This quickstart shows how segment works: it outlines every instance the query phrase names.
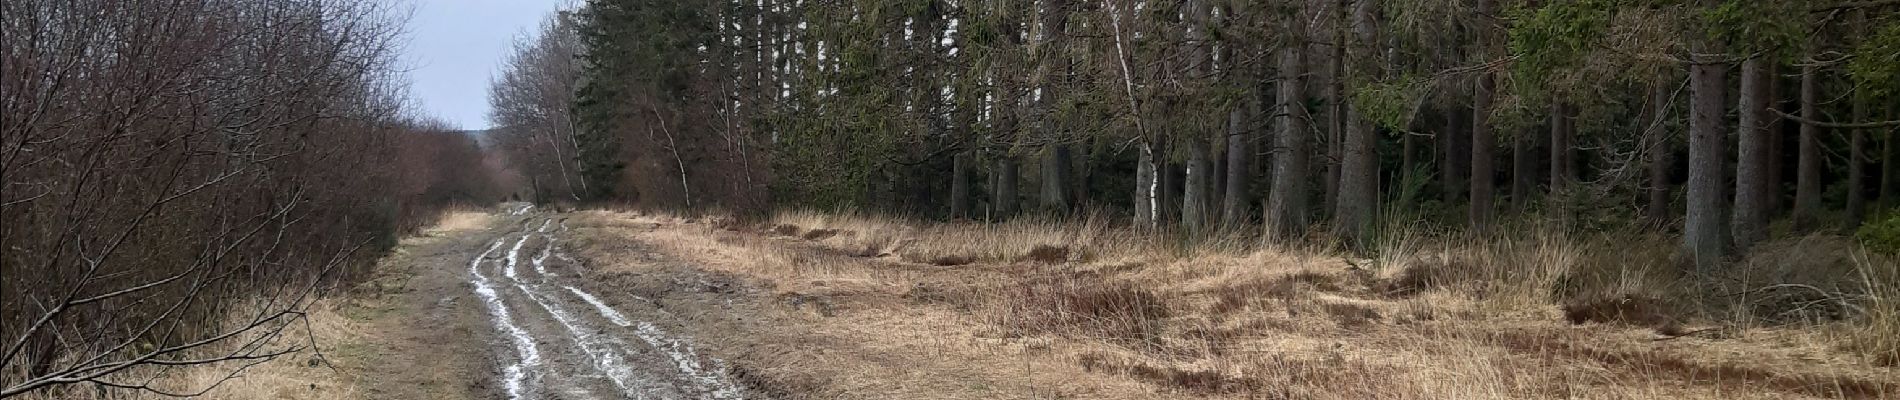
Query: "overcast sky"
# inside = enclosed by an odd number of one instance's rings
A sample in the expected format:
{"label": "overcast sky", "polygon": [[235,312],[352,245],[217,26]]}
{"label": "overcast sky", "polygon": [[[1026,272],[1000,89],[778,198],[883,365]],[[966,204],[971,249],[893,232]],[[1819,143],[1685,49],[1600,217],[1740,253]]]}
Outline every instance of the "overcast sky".
{"label": "overcast sky", "polygon": [[491,76],[496,73],[516,37],[531,34],[543,17],[551,13],[560,5],[569,3],[562,0],[409,0],[414,8],[409,27],[411,41],[406,48],[404,60],[408,65],[413,94],[427,114],[441,118],[463,129],[475,130],[489,128],[487,90]]}

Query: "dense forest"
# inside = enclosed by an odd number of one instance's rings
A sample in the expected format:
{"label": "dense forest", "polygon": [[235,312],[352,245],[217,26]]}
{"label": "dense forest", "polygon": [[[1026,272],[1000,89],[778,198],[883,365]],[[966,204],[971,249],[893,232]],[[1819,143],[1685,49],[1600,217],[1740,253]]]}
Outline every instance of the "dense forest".
{"label": "dense forest", "polygon": [[58,398],[78,397],[77,387],[136,389],[182,397],[210,388],[163,386],[150,377],[201,367],[235,376],[249,367],[289,353],[311,350],[312,342],[286,337],[286,328],[306,325],[306,309],[318,296],[363,277],[372,262],[418,225],[431,222],[446,206],[494,202],[485,154],[473,138],[414,112],[395,60],[401,27],[400,11],[382,3],[356,0],[237,1],[9,0],[0,8],[0,244],[0,398],[35,392]]}
{"label": "dense forest", "polygon": [[774,207],[854,208],[941,218],[996,220],[1027,214],[1105,213],[1195,236],[1217,231],[1258,232],[1275,241],[1323,231],[1359,246],[1390,223],[1423,221],[1482,233],[1507,220],[1534,219],[1582,230],[1637,222],[1680,233],[1686,253],[1700,265],[1714,265],[1771,235],[1857,228],[1900,202],[1900,150],[1892,133],[1900,124],[1900,1],[1431,0],[1427,1],[877,1],[593,1],[552,18],[534,40],[524,41],[494,89],[495,118],[535,181],[538,198],[628,202],[651,207],[755,212]]}

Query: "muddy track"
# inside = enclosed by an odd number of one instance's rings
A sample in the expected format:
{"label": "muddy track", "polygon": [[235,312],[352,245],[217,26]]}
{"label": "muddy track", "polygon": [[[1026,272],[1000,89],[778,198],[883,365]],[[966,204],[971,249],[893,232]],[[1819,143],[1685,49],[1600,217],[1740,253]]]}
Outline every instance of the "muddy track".
{"label": "muddy track", "polygon": [[490,347],[495,366],[490,386],[498,397],[517,399],[737,399],[751,397],[728,374],[724,363],[697,350],[690,338],[678,336],[657,324],[628,316],[645,314],[615,308],[584,288],[578,282],[580,262],[564,250],[562,244],[569,232],[561,215],[537,213],[525,206],[505,212],[509,219],[498,228],[503,231],[465,259],[463,278],[483,309],[496,339]]}

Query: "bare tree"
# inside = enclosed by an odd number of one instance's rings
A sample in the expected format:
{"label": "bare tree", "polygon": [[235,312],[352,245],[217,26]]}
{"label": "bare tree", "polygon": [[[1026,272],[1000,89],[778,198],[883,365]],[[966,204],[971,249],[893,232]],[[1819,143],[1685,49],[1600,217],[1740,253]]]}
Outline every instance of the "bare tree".
{"label": "bare tree", "polygon": [[500,146],[510,157],[513,165],[534,182],[559,182],[560,186],[545,189],[546,193],[535,193],[538,198],[558,193],[578,201],[589,189],[579,161],[579,147],[575,135],[577,122],[572,113],[572,101],[578,88],[581,71],[579,60],[581,45],[571,12],[559,12],[545,18],[535,35],[516,40],[511,54],[505,59],[502,70],[490,84],[491,120],[496,128]]}
{"label": "bare tree", "polygon": [[[0,186],[0,366],[0,398],[38,391],[58,397],[80,388],[123,389],[178,396],[200,394],[210,387],[168,387],[156,378],[180,369],[215,368],[230,376],[285,354],[313,350],[313,342],[285,337],[285,328],[301,322],[309,303],[334,283],[358,276],[370,258],[451,196],[437,196],[441,174],[391,172],[409,156],[466,157],[474,143],[463,136],[411,136],[426,129],[406,113],[392,62],[399,22],[385,5],[355,0],[250,1],[24,0],[0,3],[0,48],[6,48],[0,76]],[[410,146],[438,146],[428,151],[408,151]]]}

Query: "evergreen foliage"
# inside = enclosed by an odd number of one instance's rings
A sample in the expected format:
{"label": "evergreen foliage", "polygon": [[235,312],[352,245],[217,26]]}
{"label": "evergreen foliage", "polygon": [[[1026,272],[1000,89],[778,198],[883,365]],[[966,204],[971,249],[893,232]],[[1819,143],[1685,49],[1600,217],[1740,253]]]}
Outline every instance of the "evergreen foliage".
{"label": "evergreen foliage", "polygon": [[[1633,220],[1628,204],[1672,205],[1683,175],[1733,177],[1708,168],[1741,168],[1724,142],[1723,164],[1677,165],[1690,110],[1714,110],[1735,119],[1735,100],[1701,105],[1682,80],[1692,65],[1736,65],[1755,57],[1773,65],[1765,108],[1790,113],[1800,110],[1793,72],[1814,65],[1825,99],[1851,98],[1870,105],[1894,98],[1900,35],[1892,2],[1601,0],[1537,2],[1510,0],[1349,1],[1279,0],[1264,3],[1188,0],[1119,0],[683,1],[593,0],[580,7],[584,68],[574,100],[579,167],[593,187],[590,198],[669,208],[721,208],[753,213],[776,207],[860,208],[927,216],[1002,219],[1024,210],[1062,215],[1086,208],[1131,214],[1140,225],[1199,227],[1213,220],[1260,221],[1258,201],[1281,187],[1298,187],[1303,220],[1327,225],[1338,211],[1370,210],[1374,227],[1395,209],[1448,226],[1503,207],[1463,208],[1478,183],[1495,182],[1516,215],[1574,222],[1579,230]],[[1759,168],[1771,219],[1783,216],[1798,180],[1824,180],[1835,208],[1871,193],[1873,179],[1842,181],[1855,164],[1832,159],[1800,164],[1795,131],[1802,121],[1780,117],[1761,140],[1771,151]],[[1886,130],[1891,111],[1829,100],[1807,124]],[[1270,177],[1271,160],[1289,155],[1279,137],[1306,133],[1310,164],[1291,177]],[[1835,155],[1849,142],[1826,135],[1817,142]],[[1371,179],[1372,196],[1350,193],[1364,185],[1348,179]],[[1373,133],[1368,147],[1353,144],[1359,128]],[[1305,81],[1300,90],[1281,90],[1288,75]],[[1888,163],[1886,154],[1869,150],[1862,160]],[[1301,64],[1282,63],[1289,50],[1301,53]],[[1797,164],[1820,169],[1817,174],[1793,173]],[[1737,86],[1740,74],[1728,73],[1723,86]],[[1221,195],[1227,186],[1243,188],[1237,197]],[[1487,157],[1490,170],[1469,170]]]}

